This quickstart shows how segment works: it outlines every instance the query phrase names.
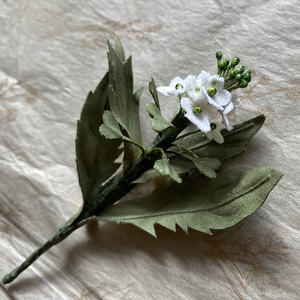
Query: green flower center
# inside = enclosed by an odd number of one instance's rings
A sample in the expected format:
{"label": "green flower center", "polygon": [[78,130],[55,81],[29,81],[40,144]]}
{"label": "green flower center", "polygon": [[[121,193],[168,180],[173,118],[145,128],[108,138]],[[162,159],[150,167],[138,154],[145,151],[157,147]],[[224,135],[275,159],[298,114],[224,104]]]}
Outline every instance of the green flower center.
{"label": "green flower center", "polygon": [[213,88],[208,89],[207,92],[210,97],[213,97],[217,92],[217,90],[216,89],[212,87]]}
{"label": "green flower center", "polygon": [[183,89],[183,85],[179,83],[177,85],[176,83],[175,89],[177,90],[181,88],[182,89]]}
{"label": "green flower center", "polygon": [[210,126],[211,130],[215,130],[217,126],[215,123],[211,123]]}
{"label": "green flower center", "polygon": [[200,85],[196,88],[196,92],[199,93],[200,93],[201,89],[201,85]]}
{"label": "green flower center", "polygon": [[202,111],[202,108],[200,107],[194,107],[193,110],[193,114],[196,116],[200,115]]}

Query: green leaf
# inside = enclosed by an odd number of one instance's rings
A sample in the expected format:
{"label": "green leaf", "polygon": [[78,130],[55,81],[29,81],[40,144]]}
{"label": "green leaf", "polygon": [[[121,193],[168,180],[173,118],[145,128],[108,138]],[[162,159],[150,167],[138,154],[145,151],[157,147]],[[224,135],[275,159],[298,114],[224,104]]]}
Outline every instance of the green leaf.
{"label": "green leaf", "polygon": [[149,90],[151,94],[158,109],[160,110],[160,107],[159,100],[156,88],[156,86],[155,82],[153,78],[151,78],[151,81],[149,83]]}
{"label": "green leaf", "polygon": [[[183,138],[176,139],[175,143],[195,153],[199,158],[210,157],[215,157],[223,162],[239,154],[244,151],[246,146],[264,123],[265,118],[264,114],[239,124],[232,126],[235,128],[231,131],[223,130],[221,132],[224,137],[224,144],[219,144],[212,140],[208,140],[201,132],[196,132]],[[194,168],[193,162],[181,157],[176,147],[175,146],[168,149],[177,153],[177,155],[171,154],[169,157],[169,164],[174,167],[175,171],[179,174],[182,174]],[[162,176],[156,170],[152,169],[147,171],[133,182],[136,183],[142,183]]]}
{"label": "green leaf", "polygon": [[[139,115],[139,99],[141,94],[141,90],[139,90],[133,95],[133,78],[131,56],[123,63],[118,55],[109,42],[108,45],[109,50],[108,54],[109,66],[109,78],[110,82],[109,101],[110,108],[119,124],[120,124],[127,133],[122,133],[131,140],[139,144],[142,144],[142,136]],[[131,145],[129,147],[124,143],[124,157],[128,158],[130,163],[125,165],[130,165],[131,161],[140,154],[140,149]],[[119,45],[116,49],[120,49]]]}
{"label": "green leaf", "polygon": [[150,116],[153,120],[152,123],[152,127],[155,131],[160,132],[164,130],[169,127],[176,129],[174,125],[163,118],[159,109],[156,104],[152,103],[148,103],[146,107],[146,110]]}
{"label": "green leaf", "polygon": [[182,180],[171,165],[170,166],[169,161],[165,154],[162,158],[163,159],[156,160],[155,164],[154,165],[154,169],[164,176],[168,176],[172,179],[178,183],[181,183],[182,181]]}
{"label": "green leaf", "polygon": [[125,54],[123,46],[120,40],[118,35],[117,34],[116,32],[115,35],[115,42],[114,46],[115,50],[116,53],[122,62],[125,62],[126,58],[125,59]]}
{"label": "green leaf", "polygon": [[120,165],[119,163],[114,163],[115,159],[122,153],[122,149],[118,149],[121,143],[121,140],[107,140],[99,134],[99,127],[102,123],[102,115],[108,104],[108,95],[109,77],[107,73],[101,81],[94,92],[89,93],[82,109],[80,119],[77,124],[76,151],[76,158],[79,181],[85,203],[91,198],[92,194],[96,194],[100,191],[101,185],[106,180],[117,170]]}
{"label": "green leaf", "polygon": [[152,193],[138,200],[126,201],[107,207],[97,218],[103,221],[110,221],[120,223],[131,223],[156,236],[154,226],[156,223],[175,231],[176,229],[176,224],[185,230],[189,227],[196,230],[211,234],[211,229],[224,229],[234,225],[257,210],[264,202],[268,195],[279,180],[283,174],[280,172],[266,167],[262,167],[247,172],[241,171],[236,171],[224,172],[218,173],[217,179],[209,179],[198,174],[185,177],[180,185],[173,182],[168,182]]}
{"label": "green leaf", "polygon": [[104,136],[105,138],[110,139],[116,139],[123,138],[123,135],[120,128],[119,124],[116,119],[112,112],[108,110],[105,110],[103,114],[103,123],[100,127],[100,134]]}

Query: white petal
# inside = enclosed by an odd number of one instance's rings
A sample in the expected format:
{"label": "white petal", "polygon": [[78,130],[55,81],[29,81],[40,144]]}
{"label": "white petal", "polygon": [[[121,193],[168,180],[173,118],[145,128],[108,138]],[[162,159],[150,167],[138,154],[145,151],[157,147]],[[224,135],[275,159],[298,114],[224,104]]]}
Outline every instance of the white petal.
{"label": "white petal", "polygon": [[224,139],[220,132],[216,130],[214,130],[213,132],[212,130],[213,136],[213,138],[217,143],[222,144],[224,141]]}
{"label": "white petal", "polygon": [[226,115],[229,113],[235,108],[233,103],[231,101],[224,109],[223,113]]}
{"label": "white petal", "polygon": [[169,86],[161,86],[163,87],[158,87],[156,90],[162,94],[166,96],[169,96],[169,94],[174,94],[174,88],[173,88]]}
{"label": "white petal", "polygon": [[221,114],[225,128],[229,131],[231,131],[233,128],[227,118],[226,115],[225,116],[222,112]]}

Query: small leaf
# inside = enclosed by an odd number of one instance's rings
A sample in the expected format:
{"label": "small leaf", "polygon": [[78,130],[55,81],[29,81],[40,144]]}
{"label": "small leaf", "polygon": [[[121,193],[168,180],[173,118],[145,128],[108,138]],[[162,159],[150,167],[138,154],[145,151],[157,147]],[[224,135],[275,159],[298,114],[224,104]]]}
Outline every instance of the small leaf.
{"label": "small leaf", "polygon": [[120,128],[119,124],[111,111],[106,110],[103,114],[103,123],[100,127],[100,134],[104,136],[105,138],[110,139],[116,139],[123,138],[123,135]]}
{"label": "small leaf", "polygon": [[156,160],[155,164],[154,165],[154,169],[162,175],[164,176],[166,175],[178,183],[181,183],[182,181],[182,180],[171,165],[170,165],[166,156],[163,156],[163,158],[159,160]]}
{"label": "small leaf", "polygon": [[150,116],[153,120],[152,123],[152,127],[155,131],[160,132],[164,130],[169,127],[175,128],[175,126],[162,117],[161,113],[158,107],[153,103],[148,103],[146,107],[146,110]]}
{"label": "small leaf", "polygon": [[185,230],[189,227],[196,230],[211,234],[211,229],[224,229],[234,225],[257,210],[264,202],[268,195],[280,179],[283,174],[280,172],[266,167],[262,167],[247,172],[239,171],[220,172],[216,179],[212,180],[197,174],[185,177],[180,185],[173,182],[168,182],[152,193],[138,200],[125,201],[108,207],[96,217],[100,220],[121,223],[130,223],[135,225],[155,236],[154,224],[159,224],[175,231],[176,224]]}
{"label": "small leaf", "polygon": [[155,82],[153,78],[151,78],[151,81],[149,83],[149,90],[151,94],[158,109],[160,110],[160,107],[159,100],[156,88],[156,86]]}

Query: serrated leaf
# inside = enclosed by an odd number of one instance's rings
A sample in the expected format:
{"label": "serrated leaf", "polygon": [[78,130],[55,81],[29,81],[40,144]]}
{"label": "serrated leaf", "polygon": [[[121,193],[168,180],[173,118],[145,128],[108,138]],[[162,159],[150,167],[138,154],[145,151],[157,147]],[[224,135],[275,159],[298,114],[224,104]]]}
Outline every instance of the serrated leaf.
{"label": "serrated leaf", "polygon": [[135,225],[155,236],[154,224],[160,224],[168,228],[174,230],[176,224],[186,230],[187,227],[206,233],[211,234],[211,229],[224,229],[234,225],[257,210],[262,205],[269,194],[283,174],[280,172],[267,167],[263,167],[246,172],[242,171],[219,172],[216,179],[209,179],[198,174],[191,175],[183,179],[183,182],[179,185],[173,182],[168,182],[152,193],[138,200],[126,201],[107,207],[97,218],[103,221],[110,221],[120,223],[130,223]]}
{"label": "serrated leaf", "polygon": [[182,180],[171,165],[169,163],[167,157],[163,157],[162,159],[156,160],[156,161],[154,165],[154,169],[158,172],[163,176],[168,176],[172,179],[178,183],[181,183],[182,181]]}
{"label": "serrated leaf", "polygon": [[103,114],[103,123],[100,127],[100,134],[104,136],[105,138],[110,139],[114,139],[123,138],[123,135],[120,128],[119,124],[116,119],[112,112],[108,110],[105,110]]}
{"label": "serrated leaf", "polygon": [[152,77],[150,82],[149,80],[149,90],[151,94],[158,109],[160,110],[160,107],[159,100],[156,88],[157,88],[155,82],[153,78]]}
{"label": "serrated leaf", "polygon": [[[223,162],[239,154],[244,151],[246,146],[264,123],[265,117],[263,114],[254,118],[239,124],[232,126],[235,128],[231,131],[225,130],[221,131],[224,138],[224,144],[219,144],[212,140],[208,140],[200,131],[183,138],[176,140],[175,143],[194,152],[200,158],[209,156],[217,158]],[[170,165],[174,167],[175,171],[179,174],[182,174],[195,167],[192,162],[178,155],[170,154],[169,159]],[[138,183],[142,183],[157,178],[161,176],[156,170],[152,169],[147,171],[133,182]],[[178,151],[175,146],[168,149],[176,152]]]}
{"label": "serrated leaf", "polygon": [[105,181],[117,170],[120,165],[119,163],[114,163],[115,159],[120,155],[122,151],[119,147],[121,143],[121,140],[107,140],[99,134],[99,127],[102,123],[102,115],[104,110],[108,104],[108,95],[109,77],[108,72],[101,81],[94,92],[89,93],[82,109],[80,119],[77,124],[76,151],[76,158],[79,181],[83,196],[85,202],[88,201],[93,193],[98,193],[101,187],[101,184]]}
{"label": "serrated leaf", "polygon": [[[139,115],[139,101],[141,90],[139,90],[133,95],[133,80],[131,56],[123,63],[118,55],[109,42],[108,45],[109,50],[108,54],[109,66],[109,73],[110,85],[109,100],[110,108],[116,119],[126,132],[124,135],[141,145],[142,143],[142,136]],[[124,157],[132,160],[140,154],[140,149],[131,145],[128,148],[124,143]]]}
{"label": "serrated leaf", "polygon": [[171,127],[175,128],[175,126],[171,123],[164,119],[160,111],[156,105],[157,104],[152,103],[148,103],[146,107],[146,110],[152,119],[152,127],[156,132],[160,132],[164,130],[169,127]]}

